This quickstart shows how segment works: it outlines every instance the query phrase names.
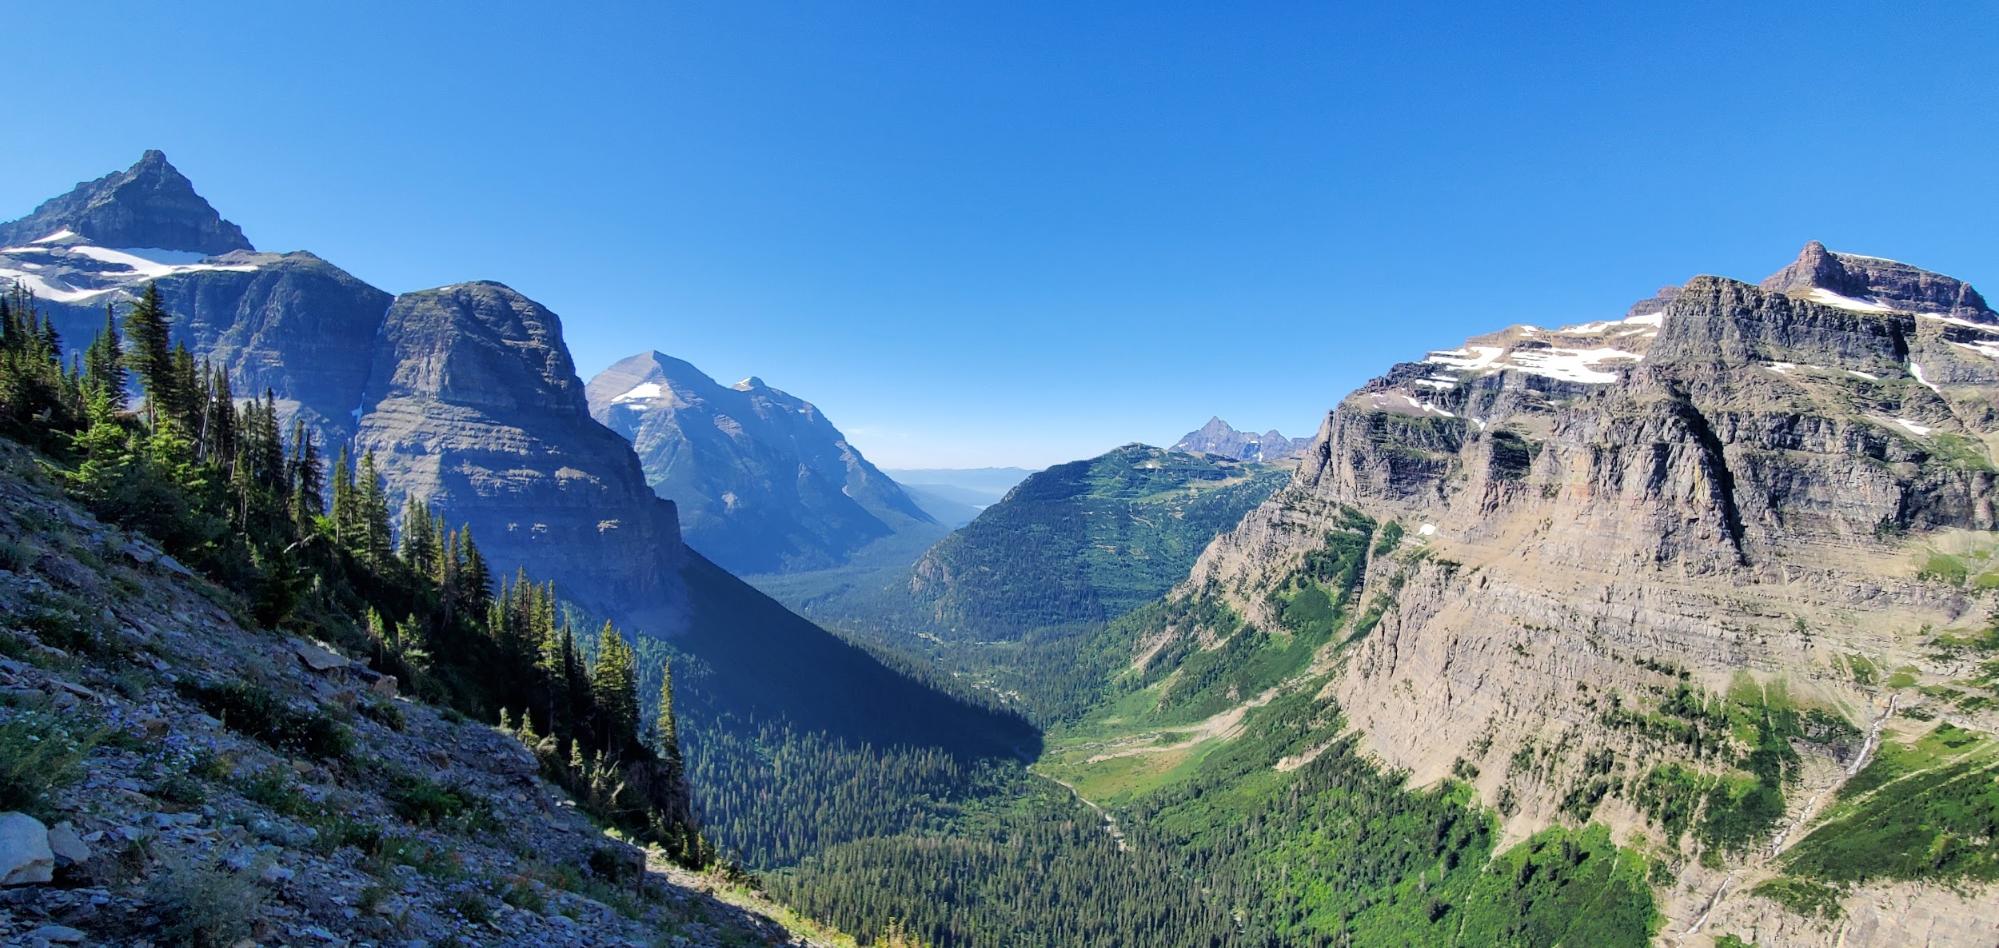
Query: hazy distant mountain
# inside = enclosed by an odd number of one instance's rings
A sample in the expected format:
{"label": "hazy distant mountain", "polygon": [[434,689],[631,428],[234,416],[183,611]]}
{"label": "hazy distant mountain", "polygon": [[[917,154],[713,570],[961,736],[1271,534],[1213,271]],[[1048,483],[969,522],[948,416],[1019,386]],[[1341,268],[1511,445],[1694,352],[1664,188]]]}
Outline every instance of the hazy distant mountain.
{"label": "hazy distant mountain", "polygon": [[962,503],[982,508],[998,501],[1011,489],[1032,474],[1033,470],[1015,467],[884,469],[887,474],[906,487],[917,486],[928,492]]}
{"label": "hazy distant mountain", "polygon": [[623,359],[592,379],[587,389],[593,416],[634,444],[652,488],[679,504],[687,541],[729,570],[749,574],[839,566],[864,545],[902,531],[926,531],[941,537],[945,529],[888,476],[872,466],[813,405],[752,378],[725,387],[683,360],[652,352]]}
{"label": "hazy distant mountain", "polygon": [[1204,426],[1186,434],[1171,450],[1213,455],[1249,461],[1273,461],[1300,456],[1311,442],[1309,438],[1290,439],[1273,429],[1260,435],[1237,430],[1218,417],[1212,417]]}
{"label": "hazy distant mountain", "polygon": [[981,502],[985,495],[946,485],[915,485],[903,483],[899,484],[906,494],[941,525],[949,529],[962,527],[976,517],[989,504]]}

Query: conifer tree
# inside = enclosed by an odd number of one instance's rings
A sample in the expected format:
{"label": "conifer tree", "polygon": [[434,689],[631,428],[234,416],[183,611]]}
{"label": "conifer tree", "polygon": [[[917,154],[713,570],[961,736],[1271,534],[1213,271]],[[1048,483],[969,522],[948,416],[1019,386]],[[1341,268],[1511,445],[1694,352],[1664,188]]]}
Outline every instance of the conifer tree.
{"label": "conifer tree", "polygon": [[170,413],[174,405],[172,353],[170,348],[168,322],[156,284],[149,283],[138,301],[126,315],[126,361],[137,375],[145,393],[144,413],[149,424],[157,424],[163,413]]}
{"label": "conifer tree", "polygon": [[323,474],[320,459],[310,431],[306,428],[302,419],[294,419],[292,431],[292,451],[287,479],[291,482],[291,515],[299,535],[303,537],[312,530],[314,519],[322,513]]}
{"label": "conifer tree", "polygon": [[474,615],[482,613],[486,610],[491,599],[492,578],[487,564],[472,538],[469,524],[459,531],[458,535],[461,564],[459,580],[465,599],[465,610]]}
{"label": "conifer tree", "polygon": [[608,620],[599,635],[597,660],[590,676],[590,693],[600,716],[600,745],[615,756],[631,741],[638,724],[637,674],[634,652]]}
{"label": "conifer tree", "polygon": [[354,475],[347,448],[343,445],[336,459],[332,492],[332,508],[331,515],[334,539],[339,547],[350,552],[354,550],[362,532],[359,525],[360,519],[355,492]]}
{"label": "conifer tree", "polygon": [[675,787],[680,787],[685,781],[684,760],[680,750],[676,711],[674,707],[671,661],[661,661],[661,685],[655,720],[653,740],[655,754],[665,767],[667,780]]}
{"label": "conifer tree", "polygon": [[101,390],[111,395],[114,408],[122,403],[127,383],[124,358],[114,307],[107,303],[105,310],[105,323],[103,328],[85,351],[83,364],[84,386],[87,395]]}
{"label": "conifer tree", "polygon": [[361,532],[357,539],[360,553],[370,565],[378,567],[386,563],[390,556],[391,538],[389,505],[384,486],[376,466],[373,448],[364,453],[356,485]]}

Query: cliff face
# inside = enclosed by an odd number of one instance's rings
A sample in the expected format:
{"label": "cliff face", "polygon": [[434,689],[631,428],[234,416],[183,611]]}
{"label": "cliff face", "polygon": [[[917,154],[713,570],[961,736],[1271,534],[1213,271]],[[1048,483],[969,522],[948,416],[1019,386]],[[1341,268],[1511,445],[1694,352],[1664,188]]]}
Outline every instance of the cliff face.
{"label": "cliff face", "polygon": [[[1399,544],[1375,549],[1357,600],[1381,603],[1377,623],[1324,657],[1339,669],[1328,690],[1375,755],[1424,784],[1455,774],[1471,781],[1517,835],[1582,814],[1649,846],[1682,851],[1642,789],[1666,762],[1686,762],[1688,751],[1621,714],[1664,716],[1663,699],[1684,685],[1725,704],[1750,687],[1838,719],[1873,742],[1916,738],[1927,726],[1883,714],[1916,703],[1986,736],[1999,721],[1982,701],[1956,698],[1963,667],[1946,646],[1952,631],[1981,627],[1994,605],[1995,445],[1999,445],[1999,327],[1968,285],[1902,264],[1826,253],[1816,244],[1763,287],[1703,276],[1618,320],[1556,330],[1516,327],[1390,370],[1331,411],[1292,482],[1204,552],[1180,596],[1218,595],[1255,626],[1279,628],[1277,589],[1352,511],[1404,531]],[[1772,789],[1784,808],[1744,849],[1719,848],[1721,872],[1689,857],[1667,899],[1669,935],[1699,928],[1706,911],[1812,943],[1773,901],[1748,897],[1746,883],[1775,875],[1843,780],[1867,762],[1868,747],[1858,739],[1792,740],[1799,760]],[[1913,934],[1883,914],[1918,897],[1875,887],[1848,899],[1852,942],[1884,944]],[[1905,689],[1888,688],[1856,663],[1903,670]],[[1190,626],[1165,633],[1214,645],[1215,630]],[[1727,763],[1706,762],[1704,772],[1741,775]]]}
{"label": "cliff face", "polygon": [[505,286],[481,281],[398,296],[383,325],[362,407],[356,453],[373,449],[398,509],[410,495],[422,498],[451,523],[467,523],[495,568],[507,574],[522,565],[586,608],[654,634],[669,634],[684,624],[683,558],[674,505],[653,495],[628,445],[591,418],[555,314]]}
{"label": "cliff face", "polygon": [[652,488],[678,505],[688,542],[724,567],[741,574],[837,566],[868,543],[904,531],[944,532],[895,482],[869,462],[814,405],[751,378],[725,388],[689,363],[654,352],[623,359],[592,379],[587,389],[592,416],[632,442]]}

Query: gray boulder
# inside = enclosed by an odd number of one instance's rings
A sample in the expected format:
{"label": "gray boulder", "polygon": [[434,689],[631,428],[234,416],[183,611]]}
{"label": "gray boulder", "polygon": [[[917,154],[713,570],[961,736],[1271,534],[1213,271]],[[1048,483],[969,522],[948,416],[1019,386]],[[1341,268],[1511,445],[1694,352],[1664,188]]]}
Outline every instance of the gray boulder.
{"label": "gray boulder", "polygon": [[39,820],[19,812],[0,813],[0,886],[12,886],[50,882],[53,877],[54,855],[50,847],[48,830]]}

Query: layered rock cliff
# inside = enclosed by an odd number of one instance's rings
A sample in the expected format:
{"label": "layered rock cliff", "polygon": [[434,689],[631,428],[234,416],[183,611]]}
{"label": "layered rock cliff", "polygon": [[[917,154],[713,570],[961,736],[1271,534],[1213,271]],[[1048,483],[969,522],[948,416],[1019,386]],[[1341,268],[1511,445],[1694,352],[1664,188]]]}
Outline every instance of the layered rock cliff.
{"label": "layered rock cliff", "polygon": [[419,497],[450,522],[468,524],[487,556],[503,574],[523,565],[596,614],[617,617],[652,634],[669,634],[685,623],[685,600],[678,573],[684,562],[674,505],[653,495],[628,445],[590,417],[581,380],[575,375],[556,314],[500,283],[472,282],[401,295],[385,317],[361,407],[356,454],[372,450],[398,510],[407,497]]}
{"label": "layered rock cliff", "polygon": [[[1664,891],[1667,940],[1701,936],[1712,918],[1800,943],[1890,944],[1927,935],[1945,943],[1992,935],[1989,887],[1952,893],[1893,877],[1832,890],[1844,922],[1801,921],[1778,897],[1750,893],[1797,865],[1791,846],[1829,829],[1820,814],[1880,745],[1919,740],[1940,715],[1982,742],[1999,722],[1956,642],[1984,627],[1997,589],[1994,450],[1999,441],[1999,322],[1969,285],[1905,265],[1811,247],[1763,286],[1703,275],[1637,306],[1625,318],[1553,330],[1518,326],[1389,370],[1330,411],[1293,481],[1205,552],[1178,596],[1218,598],[1255,628],[1283,629],[1283,590],[1356,515],[1381,526],[1354,601],[1370,603],[1364,622],[1321,654],[1319,667],[1338,669],[1326,692],[1379,759],[1424,784],[1452,776],[1471,782],[1517,836],[1553,822],[1608,821],[1632,845],[1663,853],[1677,880]],[[1758,808],[1705,789],[1678,823],[1657,787],[1681,766],[1693,785],[1758,787]],[[1142,643],[1141,661],[1190,641],[1196,652],[1221,647],[1230,629],[1191,622]],[[1713,744],[1698,721],[1720,708],[1767,724]],[[1920,903],[1926,928],[1910,928],[1893,913]],[[1819,723],[1792,733],[1770,722],[1777,713]],[[1758,771],[1756,745],[1784,761]]]}
{"label": "layered rock cliff", "polygon": [[726,568],[741,574],[835,566],[867,544],[900,532],[916,531],[941,536],[944,530],[891,479],[868,461],[814,405],[751,378],[726,388],[686,361],[653,352],[624,358],[592,379],[586,389],[593,417],[633,443],[652,488],[678,504],[688,542]]}

